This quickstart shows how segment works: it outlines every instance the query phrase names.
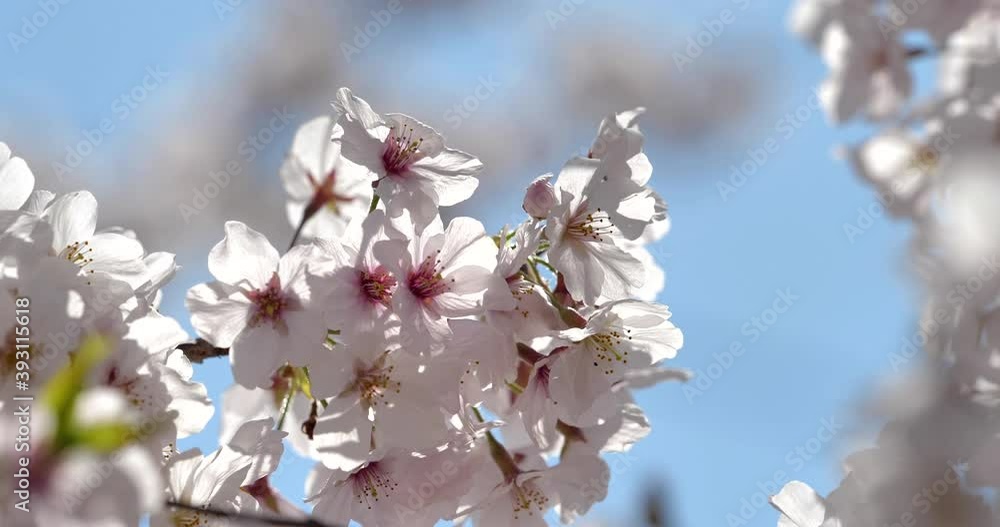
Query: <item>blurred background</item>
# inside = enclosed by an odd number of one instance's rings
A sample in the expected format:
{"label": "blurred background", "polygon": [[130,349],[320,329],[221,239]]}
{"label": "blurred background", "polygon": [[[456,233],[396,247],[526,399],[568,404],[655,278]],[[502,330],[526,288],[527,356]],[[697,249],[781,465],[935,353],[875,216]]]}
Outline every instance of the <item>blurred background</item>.
{"label": "blurred background", "polygon": [[[846,137],[828,126],[813,95],[825,66],[785,29],[788,2],[757,0],[682,2],[587,0],[292,2],[229,0],[152,2],[6,1],[1,28],[0,138],[29,163],[43,188],[58,191],[90,189],[102,204],[98,227],[121,225],[134,229],[148,250],[174,251],[184,269],[167,288],[162,310],[187,324],[182,298],[189,287],[208,278],[206,256],[228,219],[244,220],[281,247],[291,236],[278,169],[298,125],[328,111],[336,88],[348,85],[380,111],[404,111],[441,130],[451,146],[476,154],[487,165],[477,195],[447,213],[475,215],[492,231],[520,221],[524,186],[540,173],[557,172],[566,158],[585,153],[604,115],[641,105],[649,108],[641,123],[654,169],[652,184],[669,202],[673,231],[651,251],[668,276],[660,301],[669,305],[687,340],[674,365],[692,369],[697,377],[686,386],[667,384],[637,394],[655,430],[630,453],[608,459],[613,472],[610,495],[583,522],[590,525],[775,525],[778,517],[765,500],[791,478],[809,481],[823,494],[836,486],[841,455],[870,437],[861,403],[879,379],[899,368],[889,357],[906,350],[914,302],[901,265],[906,232],[881,214],[877,202],[830,147]],[[301,499],[309,462],[290,459],[272,480],[290,499]],[[196,370],[217,403],[231,380],[224,358]],[[180,447],[216,448],[217,420],[203,433]]]}

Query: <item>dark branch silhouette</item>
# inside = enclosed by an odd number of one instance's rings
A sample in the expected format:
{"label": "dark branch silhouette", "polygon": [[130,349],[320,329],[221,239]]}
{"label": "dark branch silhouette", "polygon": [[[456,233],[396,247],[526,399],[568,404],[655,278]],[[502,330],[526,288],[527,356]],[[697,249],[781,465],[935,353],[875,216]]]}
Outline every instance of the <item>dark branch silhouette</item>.
{"label": "dark branch silhouette", "polygon": [[300,519],[290,518],[273,517],[256,514],[241,513],[203,507],[199,507],[187,504],[170,501],[165,504],[171,508],[191,511],[209,515],[234,521],[237,525],[252,524],[261,524],[285,527],[345,527],[334,524],[329,524],[321,522],[312,518],[304,518]]}

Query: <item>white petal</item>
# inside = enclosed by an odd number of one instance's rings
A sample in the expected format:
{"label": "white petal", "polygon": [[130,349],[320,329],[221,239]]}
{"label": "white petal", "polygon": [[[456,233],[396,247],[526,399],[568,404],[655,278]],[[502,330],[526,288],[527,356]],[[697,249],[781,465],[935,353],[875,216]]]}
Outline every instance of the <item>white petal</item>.
{"label": "white petal", "polygon": [[[23,159],[16,157],[11,159],[0,155],[0,210],[17,210],[23,205],[31,194],[34,187],[35,179],[31,171]],[[5,153],[9,156],[9,150]],[[6,149],[6,144],[2,147]]]}
{"label": "white petal", "polygon": [[231,286],[217,282],[195,285],[188,292],[185,304],[191,315],[192,325],[201,337],[218,347],[230,347],[236,337],[246,326],[249,317],[250,303],[241,291]]}
{"label": "white petal", "polygon": [[799,481],[792,481],[785,485],[778,494],[770,498],[771,504],[786,518],[791,521],[791,526],[798,527],[821,527],[826,519],[826,503],[811,487]]}
{"label": "white petal", "polygon": [[372,424],[356,398],[343,397],[332,400],[318,420],[315,430],[314,442],[320,459],[324,465],[332,469],[347,471],[353,470],[368,460],[372,436]]}
{"label": "white petal", "polygon": [[74,192],[61,196],[52,202],[44,215],[52,225],[54,234],[53,243],[53,249],[58,252],[63,250],[70,244],[87,241],[93,236],[96,228],[98,204],[93,195],[88,192]]}
{"label": "white petal", "polygon": [[226,237],[212,249],[209,255],[209,270],[220,281],[235,285],[246,279],[254,289],[264,286],[277,270],[279,259],[279,253],[268,241],[265,236],[251,229],[241,222],[229,221],[225,223]]}
{"label": "white petal", "polygon": [[265,323],[242,331],[233,343],[230,350],[230,363],[233,368],[233,376],[235,381],[248,388],[261,387],[269,387],[272,383],[271,378],[279,366],[284,363],[284,353],[280,346],[279,336],[269,324]]}

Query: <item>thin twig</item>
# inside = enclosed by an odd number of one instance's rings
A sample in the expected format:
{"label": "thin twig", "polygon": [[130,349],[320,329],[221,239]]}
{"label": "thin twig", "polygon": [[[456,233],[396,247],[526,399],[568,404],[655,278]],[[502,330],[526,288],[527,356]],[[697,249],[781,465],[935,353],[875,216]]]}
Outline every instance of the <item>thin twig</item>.
{"label": "thin twig", "polygon": [[294,233],[289,245],[288,250],[291,250],[295,245],[298,240],[305,225],[308,220],[312,214],[309,214],[307,209],[299,223]]}
{"label": "thin twig", "polygon": [[344,527],[334,524],[328,524],[312,518],[292,518],[272,517],[256,514],[226,511],[209,507],[199,507],[187,504],[171,501],[167,501],[166,506],[172,508],[191,511],[236,521],[243,522],[263,524],[285,527]]}

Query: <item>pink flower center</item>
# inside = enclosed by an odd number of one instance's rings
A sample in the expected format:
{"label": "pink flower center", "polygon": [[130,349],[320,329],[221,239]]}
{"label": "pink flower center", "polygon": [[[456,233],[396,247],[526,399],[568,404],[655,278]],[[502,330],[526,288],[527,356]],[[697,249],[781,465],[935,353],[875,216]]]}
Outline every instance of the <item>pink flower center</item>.
{"label": "pink flower center", "polygon": [[387,473],[382,468],[378,462],[372,462],[351,476],[351,482],[354,492],[359,504],[367,504],[368,509],[372,509],[373,504],[385,497],[398,488],[398,483]]}
{"label": "pink flower center", "polygon": [[385,141],[382,157],[384,168],[389,175],[401,175],[405,174],[411,163],[420,158],[419,149],[424,139],[420,138],[414,139],[414,128],[404,125],[400,133],[395,126],[391,128],[388,136]]}
{"label": "pink flower center", "polygon": [[371,302],[380,304],[389,308],[393,291],[398,282],[394,279],[383,266],[379,266],[371,271],[359,271],[361,289],[366,298]]}
{"label": "pink flower center", "polygon": [[282,290],[279,276],[275,272],[267,285],[263,288],[252,291],[246,294],[252,304],[252,309],[248,325],[252,327],[256,327],[265,322],[270,322],[274,328],[280,331],[288,331],[284,319],[284,313],[290,308],[291,300]]}
{"label": "pink flower center", "polygon": [[313,198],[307,206],[307,215],[311,216],[310,212],[315,213],[319,208],[324,206],[336,214],[340,214],[339,204],[354,201],[351,197],[344,196],[336,193],[335,189],[337,172],[333,170],[320,181],[310,172],[306,174],[314,190]]}
{"label": "pink flower center", "polygon": [[411,270],[407,278],[407,284],[410,291],[413,295],[422,301],[426,302],[443,293],[449,291],[449,284],[438,270],[437,267],[441,262],[436,258],[439,251],[435,255],[426,257],[415,269]]}
{"label": "pink flower center", "polygon": [[539,367],[536,373],[536,381],[539,387],[547,398],[551,398],[549,389],[550,381],[550,369],[548,365],[544,365]]}

